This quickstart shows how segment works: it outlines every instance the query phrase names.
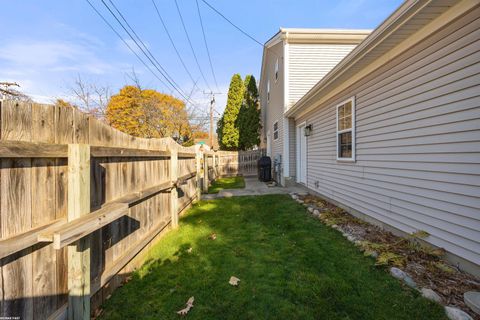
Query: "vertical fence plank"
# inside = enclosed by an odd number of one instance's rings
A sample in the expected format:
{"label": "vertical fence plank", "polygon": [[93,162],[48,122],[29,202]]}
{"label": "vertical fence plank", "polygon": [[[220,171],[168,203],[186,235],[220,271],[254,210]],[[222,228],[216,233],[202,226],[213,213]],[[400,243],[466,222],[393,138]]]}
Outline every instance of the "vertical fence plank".
{"label": "vertical fence plank", "polygon": [[208,192],[209,181],[208,176],[208,155],[204,153],[203,156],[203,190],[204,192]]}
{"label": "vertical fence plank", "polygon": [[[54,313],[57,307],[57,286],[56,281],[57,253],[51,244],[46,245],[42,244],[33,247],[32,257],[33,261],[33,308],[34,317],[38,319],[46,319],[50,314]],[[32,160],[31,174],[32,184],[31,196],[32,198],[32,227],[36,227],[44,225],[56,219],[56,212],[55,199],[56,195],[55,168],[55,159],[40,158]],[[36,141],[47,143],[55,143],[55,110],[51,105],[32,104],[32,135]]]}
{"label": "vertical fence plank", "polygon": [[[55,106],[55,124],[56,128],[55,133],[55,143],[60,144],[69,144],[74,142],[74,109],[71,107],[59,106]],[[56,219],[67,217],[67,209],[68,167],[67,159],[55,159],[56,169],[56,194],[55,198],[56,206]],[[56,276],[57,308],[60,308],[68,303],[68,260],[67,247],[56,251],[57,269]]]}
{"label": "vertical fence plank", "polygon": [[[0,159],[1,166],[0,187],[1,192],[0,203],[1,237],[7,238],[19,233],[27,231],[32,227],[31,178],[30,171],[31,159]],[[1,313],[1,317],[18,317],[22,319],[33,319],[32,282],[32,262],[31,247],[5,258],[1,260],[2,296],[3,300]],[[8,102],[2,102],[0,113],[1,129],[0,136],[1,140],[12,140],[31,141],[31,127],[32,123],[31,112],[31,103]]]}
{"label": "vertical fence plank", "polygon": [[[177,187],[173,187],[170,193],[170,204],[171,220],[171,224],[172,228],[178,228],[178,196]],[[176,148],[171,147],[170,154],[170,181],[176,182],[178,177],[178,153]]]}
{"label": "vertical fence plank", "polygon": [[[68,278],[69,296],[68,319],[90,319],[90,237],[86,237],[73,244],[68,247]],[[90,146],[83,144],[70,144],[68,148],[68,220],[72,221],[90,212]]]}

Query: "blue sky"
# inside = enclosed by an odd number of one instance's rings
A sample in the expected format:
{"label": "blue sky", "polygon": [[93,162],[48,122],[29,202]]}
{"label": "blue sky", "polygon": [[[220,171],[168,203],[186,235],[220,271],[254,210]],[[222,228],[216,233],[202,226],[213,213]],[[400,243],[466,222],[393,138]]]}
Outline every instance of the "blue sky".
{"label": "blue sky", "polygon": [[[134,67],[143,85],[170,93],[137,59],[95,13],[85,0],[23,0],[19,1],[3,1],[0,23],[0,81],[16,81],[22,86],[22,90],[42,102],[49,102],[59,97],[70,99],[70,88],[77,76],[81,76],[84,80],[111,87],[114,92],[128,82],[126,74]],[[251,0],[238,1],[216,0],[206,0],[263,44],[282,27],[323,28],[347,28],[374,29],[401,4],[401,0],[298,0],[294,1],[280,0],[273,1]],[[213,12],[199,0],[204,26],[219,90],[225,93],[233,73],[252,74],[259,78],[262,55],[262,47],[240,33]],[[194,86],[180,63],[157,16],[151,0],[113,0],[116,5],[161,64],[186,93]],[[155,0],[157,5],[184,60],[194,78],[199,80],[198,86],[202,89],[207,89],[194,60],[187,41],[173,0]],[[216,90],[210,69],[201,31],[195,0],[177,0],[181,10],[201,67],[210,86]],[[90,0],[117,29],[121,30],[99,0]],[[226,94],[217,97],[217,109],[220,113],[225,106]],[[207,100],[200,91],[193,98],[201,104],[205,104]],[[127,35],[121,32],[126,40]]]}

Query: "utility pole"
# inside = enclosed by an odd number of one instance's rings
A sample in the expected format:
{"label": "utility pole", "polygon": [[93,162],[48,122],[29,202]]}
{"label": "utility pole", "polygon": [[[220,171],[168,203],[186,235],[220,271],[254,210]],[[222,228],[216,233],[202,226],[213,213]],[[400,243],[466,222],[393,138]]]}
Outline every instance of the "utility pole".
{"label": "utility pole", "polygon": [[209,114],[210,118],[210,123],[209,140],[210,146],[213,150],[214,132],[214,116],[213,116],[215,104],[215,94],[223,94],[219,92],[215,92],[209,91],[211,92],[204,92],[206,91],[202,92],[206,95],[210,95],[210,110]]}

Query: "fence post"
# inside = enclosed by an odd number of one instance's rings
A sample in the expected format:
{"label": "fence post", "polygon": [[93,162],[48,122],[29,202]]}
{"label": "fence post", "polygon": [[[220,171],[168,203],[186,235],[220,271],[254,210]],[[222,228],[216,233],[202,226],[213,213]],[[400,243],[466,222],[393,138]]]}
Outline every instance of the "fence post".
{"label": "fence post", "polygon": [[196,187],[197,199],[200,200],[201,198],[202,188],[201,183],[202,179],[201,174],[201,157],[202,155],[200,151],[197,151],[196,154]]}
{"label": "fence post", "polygon": [[[172,228],[178,228],[178,193],[176,185],[171,189],[170,196],[170,202],[171,220],[171,224]],[[171,147],[170,154],[171,155],[170,162],[170,181],[176,184],[178,177],[178,152],[176,147]]]}
{"label": "fence post", "polygon": [[208,192],[209,183],[208,168],[208,154],[204,153],[203,155],[204,159],[203,168],[204,173],[203,182],[203,190],[204,192]]}
{"label": "fence post", "polygon": [[[90,319],[90,245],[91,237],[87,236],[68,246],[68,290],[69,294],[68,303],[68,319],[72,320],[85,319]],[[68,212],[67,220],[70,221],[80,218],[90,212],[90,146],[85,144],[69,144],[68,149]]]}
{"label": "fence post", "polygon": [[212,154],[212,174],[214,181],[217,178],[216,173],[216,156],[214,151]]}

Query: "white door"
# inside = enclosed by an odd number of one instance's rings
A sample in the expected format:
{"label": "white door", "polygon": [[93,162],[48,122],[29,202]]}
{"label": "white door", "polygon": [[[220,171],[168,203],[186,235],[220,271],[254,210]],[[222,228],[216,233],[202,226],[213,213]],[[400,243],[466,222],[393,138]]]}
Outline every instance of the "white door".
{"label": "white door", "polygon": [[306,137],[304,133],[305,129],[305,122],[297,126],[296,139],[296,170],[297,182],[306,184],[306,150],[307,146],[306,141]]}

